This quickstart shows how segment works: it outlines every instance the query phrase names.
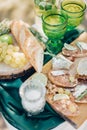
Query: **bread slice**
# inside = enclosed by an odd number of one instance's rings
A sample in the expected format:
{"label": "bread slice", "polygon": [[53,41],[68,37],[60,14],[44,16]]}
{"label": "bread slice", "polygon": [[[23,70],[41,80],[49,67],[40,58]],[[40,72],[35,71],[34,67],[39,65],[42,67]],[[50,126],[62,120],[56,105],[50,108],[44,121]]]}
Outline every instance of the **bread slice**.
{"label": "bread slice", "polygon": [[[75,87],[78,83],[77,79],[76,78],[71,76],[70,74],[65,72],[65,74],[57,75],[56,76],[52,74],[52,70],[50,70],[48,74],[48,77],[50,81],[54,84],[58,86],[67,88],[71,88]],[[71,79],[71,78],[73,78],[72,82]]]}
{"label": "bread slice", "polygon": [[77,77],[80,79],[87,80],[87,57],[83,58],[79,61],[77,68]]}
{"label": "bread slice", "polygon": [[85,42],[81,42],[77,41],[79,42],[74,43],[74,45],[70,45],[65,43],[64,46],[62,50],[62,54],[66,56],[70,56],[78,58],[81,57],[86,57],[87,55],[87,43]]}
{"label": "bread slice", "polygon": [[19,21],[14,20],[11,24],[11,31],[15,38],[21,49],[24,53],[25,55],[29,60],[31,64],[35,69],[37,72],[41,72],[42,70],[43,63],[44,53],[43,47],[41,45],[29,30],[28,28],[23,21],[19,20]]}

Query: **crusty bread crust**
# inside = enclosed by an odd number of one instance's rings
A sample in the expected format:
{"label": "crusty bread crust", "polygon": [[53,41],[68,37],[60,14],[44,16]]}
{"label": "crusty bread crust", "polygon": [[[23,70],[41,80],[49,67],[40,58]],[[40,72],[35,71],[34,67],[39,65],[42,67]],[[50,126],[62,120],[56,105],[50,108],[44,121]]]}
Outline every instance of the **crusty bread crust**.
{"label": "crusty bread crust", "polygon": [[11,31],[15,38],[21,49],[24,53],[27,58],[28,58],[30,62],[37,72],[41,72],[42,71],[43,61],[44,51],[42,46],[41,45],[29,30],[25,24],[23,24],[25,23],[19,20],[19,21],[14,20],[11,25]]}

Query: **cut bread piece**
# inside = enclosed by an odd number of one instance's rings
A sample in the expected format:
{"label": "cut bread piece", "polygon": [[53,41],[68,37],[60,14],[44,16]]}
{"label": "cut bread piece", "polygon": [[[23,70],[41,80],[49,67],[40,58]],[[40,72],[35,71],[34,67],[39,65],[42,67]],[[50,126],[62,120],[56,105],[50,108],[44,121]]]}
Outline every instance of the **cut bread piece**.
{"label": "cut bread piece", "polygon": [[37,72],[41,72],[42,71],[43,61],[44,56],[44,52],[43,48],[38,41],[29,30],[27,26],[24,22],[20,21],[21,20],[17,21],[16,20],[12,22],[11,27],[11,31],[20,47],[24,53],[25,55],[29,60],[31,64],[35,69]]}
{"label": "cut bread piece", "polygon": [[77,42],[75,43],[73,44],[75,45],[70,45],[65,43],[63,49],[62,50],[62,54],[66,56],[70,56],[78,58],[76,57],[83,57],[87,56],[87,43],[83,42]]}
{"label": "cut bread piece", "polygon": [[77,77],[80,79],[87,80],[87,57],[83,58],[79,61],[77,68]]}
{"label": "cut bread piece", "polygon": [[78,105],[69,99],[63,99],[54,101],[50,100],[53,98],[51,97],[52,98],[48,97],[50,99],[47,99],[49,103],[52,107],[55,111],[56,109],[56,113],[57,112],[62,116],[64,117],[64,115],[67,116],[75,117],[79,115],[80,113]]}
{"label": "cut bread piece", "polygon": [[[52,70],[48,73],[48,77],[51,82],[56,85],[62,87],[69,88],[67,87],[71,88],[76,86],[78,82],[76,78],[72,76],[67,72],[62,71],[64,72],[60,74],[60,72],[59,74],[57,69],[57,73],[55,76]],[[59,69],[59,71],[60,71],[60,70]],[[57,74],[58,74],[58,75],[57,76]]]}

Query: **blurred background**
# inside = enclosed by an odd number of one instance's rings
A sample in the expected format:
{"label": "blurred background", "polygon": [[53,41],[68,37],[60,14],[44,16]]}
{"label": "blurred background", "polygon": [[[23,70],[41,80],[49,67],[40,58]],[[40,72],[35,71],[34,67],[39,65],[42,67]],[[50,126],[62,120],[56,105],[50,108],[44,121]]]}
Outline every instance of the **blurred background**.
{"label": "blurred background", "polygon": [[[35,23],[35,16],[34,5],[33,0],[0,0],[0,20],[1,22],[4,18],[8,18],[12,20],[13,19],[21,19],[31,25]],[[5,123],[2,117],[1,118],[1,113],[0,116],[0,130],[8,130],[8,128],[7,128]],[[82,28],[86,30],[87,32],[87,10],[85,14],[85,18],[84,20],[80,26]],[[87,0],[85,0],[86,1],[87,3]]]}

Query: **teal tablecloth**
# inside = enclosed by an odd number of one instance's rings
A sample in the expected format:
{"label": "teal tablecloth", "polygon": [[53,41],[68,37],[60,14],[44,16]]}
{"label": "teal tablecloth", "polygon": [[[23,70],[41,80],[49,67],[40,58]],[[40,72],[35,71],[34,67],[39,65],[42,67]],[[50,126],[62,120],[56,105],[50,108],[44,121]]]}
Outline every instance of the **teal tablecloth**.
{"label": "teal tablecloth", "polygon": [[[65,121],[49,106],[47,102],[44,109],[44,111],[36,116],[34,116],[28,117],[26,112],[23,108],[21,104],[21,100],[19,96],[19,88],[24,80],[28,77],[25,76],[20,79],[18,79],[11,81],[1,81],[0,84],[0,111],[1,111],[3,115],[9,123],[15,127],[20,130],[49,130],[57,126],[63,122]],[[77,31],[78,30],[74,30],[71,32],[67,33],[62,41],[63,41],[64,44],[65,42],[69,43],[79,36],[81,32]],[[51,57],[49,56],[45,56],[45,64]],[[61,49],[58,50],[61,51]]]}

